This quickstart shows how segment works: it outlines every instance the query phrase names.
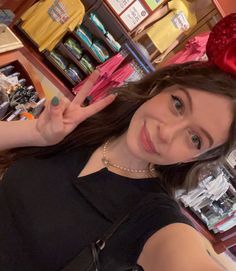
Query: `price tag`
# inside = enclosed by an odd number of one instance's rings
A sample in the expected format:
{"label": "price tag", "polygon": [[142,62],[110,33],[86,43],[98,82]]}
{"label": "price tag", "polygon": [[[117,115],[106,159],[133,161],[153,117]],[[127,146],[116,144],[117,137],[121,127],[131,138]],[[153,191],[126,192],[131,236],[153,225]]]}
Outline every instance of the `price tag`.
{"label": "price tag", "polygon": [[135,1],[120,17],[121,19],[130,31],[132,30],[148,16],[148,12],[147,11],[140,2],[141,1]]}
{"label": "price tag", "polygon": [[186,18],[186,17],[182,11],[179,12],[173,16],[172,21],[172,22],[176,28],[181,29],[183,31],[185,31],[189,29],[190,27],[189,23]]}

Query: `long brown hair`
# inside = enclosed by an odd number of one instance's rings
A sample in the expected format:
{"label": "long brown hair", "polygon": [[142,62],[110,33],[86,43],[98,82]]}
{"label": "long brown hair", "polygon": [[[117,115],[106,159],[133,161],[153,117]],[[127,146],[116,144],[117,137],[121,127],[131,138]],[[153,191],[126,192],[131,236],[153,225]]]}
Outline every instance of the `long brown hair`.
{"label": "long brown hair", "polygon": [[[167,87],[178,84],[176,85],[228,96],[234,101],[234,115],[236,112],[236,79],[215,67],[197,62],[190,62],[188,63],[172,65],[161,69],[148,75],[140,81],[129,83],[112,91],[118,93],[118,96],[114,102],[100,112],[94,115],[82,123],[60,143],[52,147],[36,148],[20,148],[10,150],[0,155],[0,160],[2,172],[9,166],[11,162],[21,157],[30,155],[43,157],[54,154],[57,152],[65,152],[71,149],[76,149],[82,146],[96,147],[102,145],[109,137],[118,137],[127,130],[131,119],[136,110],[145,102],[159,93]],[[196,185],[199,179],[199,172],[206,162],[213,161],[227,154],[234,144],[236,132],[236,119],[235,115],[234,120],[230,128],[230,134],[226,143],[200,156],[197,161],[192,162],[181,165],[156,166],[161,174],[162,183],[169,191],[173,191],[177,188],[190,188]]]}

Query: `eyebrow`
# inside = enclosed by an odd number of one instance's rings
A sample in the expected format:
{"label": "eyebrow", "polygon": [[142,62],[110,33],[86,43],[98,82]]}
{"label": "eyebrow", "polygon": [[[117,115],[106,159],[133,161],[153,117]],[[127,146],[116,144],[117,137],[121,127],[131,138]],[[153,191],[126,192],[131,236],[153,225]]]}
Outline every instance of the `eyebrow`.
{"label": "eyebrow", "polygon": [[191,114],[193,110],[193,104],[191,95],[190,95],[188,90],[183,87],[179,87],[180,90],[185,93],[185,94],[187,98],[189,103],[190,110]]}
{"label": "eyebrow", "polygon": [[[190,110],[191,114],[193,110],[193,105],[192,98],[189,92],[186,88],[182,87],[179,87],[180,90],[185,93],[186,96],[189,103]],[[200,127],[199,128],[204,135],[206,136],[209,141],[209,147],[211,147],[213,145],[214,141],[211,135],[204,129]]]}

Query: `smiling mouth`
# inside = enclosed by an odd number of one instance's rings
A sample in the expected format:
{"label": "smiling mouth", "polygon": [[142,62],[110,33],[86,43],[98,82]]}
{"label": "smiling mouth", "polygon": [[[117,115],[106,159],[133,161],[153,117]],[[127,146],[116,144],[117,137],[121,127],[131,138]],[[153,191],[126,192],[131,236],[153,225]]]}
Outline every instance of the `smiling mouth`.
{"label": "smiling mouth", "polygon": [[148,131],[147,131],[145,123],[144,124],[142,127],[140,134],[140,138],[142,145],[145,150],[146,151],[150,153],[158,154],[160,155],[156,150],[150,138]]}

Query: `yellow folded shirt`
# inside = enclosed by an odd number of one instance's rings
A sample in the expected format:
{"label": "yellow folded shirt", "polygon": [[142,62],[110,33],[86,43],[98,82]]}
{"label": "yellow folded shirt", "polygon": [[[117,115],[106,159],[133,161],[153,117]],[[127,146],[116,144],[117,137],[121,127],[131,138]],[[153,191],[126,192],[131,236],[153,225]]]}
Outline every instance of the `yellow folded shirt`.
{"label": "yellow folded shirt", "polygon": [[84,6],[80,0],[41,0],[35,4],[23,14],[21,18],[23,21],[22,28],[39,47],[39,51],[43,51],[45,49],[51,51],[66,33],[68,31],[73,31],[77,25],[79,25],[82,23],[85,12]]}
{"label": "yellow folded shirt", "polygon": [[183,31],[178,26],[176,22],[177,16],[182,13],[188,23],[189,27],[184,33],[188,33],[191,28],[197,24],[197,20],[194,13],[190,12],[189,7],[190,4],[185,0],[173,0],[167,3],[170,10],[170,12],[161,19],[148,28],[147,33],[148,37],[152,40],[153,43],[162,54],[180,35]]}

